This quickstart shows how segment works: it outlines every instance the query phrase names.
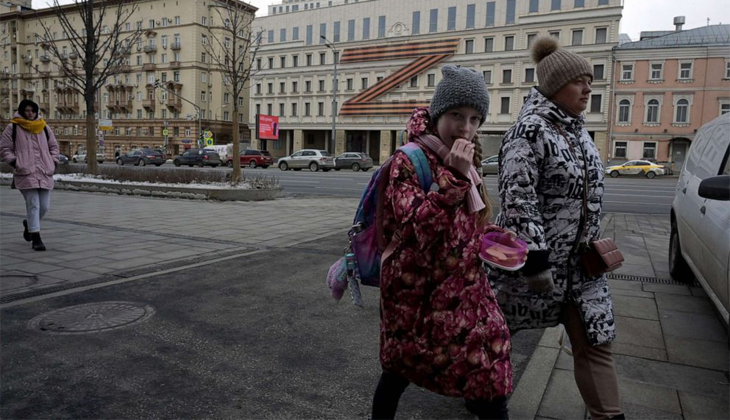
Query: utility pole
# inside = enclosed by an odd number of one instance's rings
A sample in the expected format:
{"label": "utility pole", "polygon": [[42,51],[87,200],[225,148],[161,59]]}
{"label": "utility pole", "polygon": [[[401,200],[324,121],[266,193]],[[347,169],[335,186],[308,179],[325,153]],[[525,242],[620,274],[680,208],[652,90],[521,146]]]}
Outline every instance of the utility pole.
{"label": "utility pole", "polygon": [[325,45],[333,51],[334,63],[333,88],[332,115],[332,120],[331,143],[331,147],[330,151],[333,155],[335,154],[336,140],[336,127],[337,105],[338,79],[337,74],[337,70],[338,52],[333,43],[332,43],[323,35],[320,37],[325,41]]}

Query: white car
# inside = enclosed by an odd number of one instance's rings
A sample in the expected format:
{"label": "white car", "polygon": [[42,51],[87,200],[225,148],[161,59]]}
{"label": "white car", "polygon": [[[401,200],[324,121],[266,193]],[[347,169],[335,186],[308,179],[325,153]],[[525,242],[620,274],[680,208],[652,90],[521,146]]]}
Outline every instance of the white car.
{"label": "white car", "polygon": [[[87,159],[86,152],[80,152],[80,153],[73,155],[72,158],[73,163],[84,162],[82,163],[87,163]],[[104,154],[102,153],[98,153],[96,154],[97,158],[97,162],[99,163],[103,163],[104,161]]]}
{"label": "white car", "polygon": [[669,250],[669,263],[670,273],[675,280],[684,281],[691,279],[693,274],[710,297],[727,325],[729,321],[728,311],[730,304],[730,114],[726,114],[701,127],[692,143],[680,177],[671,210],[671,232]]}
{"label": "white car", "polygon": [[281,171],[286,171],[291,169],[296,170],[300,170],[303,168],[308,168],[311,172],[316,172],[320,169],[325,172],[335,168],[335,160],[331,153],[324,150],[310,149],[303,149],[289,156],[283,157],[278,160],[277,165]]}

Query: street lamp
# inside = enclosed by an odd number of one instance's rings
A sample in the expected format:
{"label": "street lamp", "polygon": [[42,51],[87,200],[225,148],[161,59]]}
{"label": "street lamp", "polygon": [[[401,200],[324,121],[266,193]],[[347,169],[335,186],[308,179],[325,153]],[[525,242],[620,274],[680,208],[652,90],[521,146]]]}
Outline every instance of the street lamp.
{"label": "street lamp", "polygon": [[321,35],[321,39],[325,41],[325,46],[332,50],[334,58],[334,79],[332,109],[332,120],[331,143],[331,147],[330,151],[335,155],[335,148],[336,142],[335,138],[336,128],[337,103],[338,81],[337,74],[337,70],[338,52],[333,43],[332,43],[323,35]]}

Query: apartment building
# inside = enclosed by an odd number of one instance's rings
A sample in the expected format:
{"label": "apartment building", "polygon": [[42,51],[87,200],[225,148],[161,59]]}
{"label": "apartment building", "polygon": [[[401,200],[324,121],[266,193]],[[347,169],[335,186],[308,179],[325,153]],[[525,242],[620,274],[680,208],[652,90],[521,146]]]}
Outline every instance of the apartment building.
{"label": "apartment building", "polygon": [[[211,30],[218,34],[224,22],[213,6],[220,3],[209,0],[142,0],[137,2],[138,8],[123,29],[123,36],[138,30],[143,32],[138,42],[126,48],[127,58],[115,76],[109,77],[97,96],[94,113],[97,118],[112,120],[114,130],[105,132],[103,151],[110,160],[117,149],[123,153],[142,147],[166,147],[168,153],[177,154],[186,148],[195,147],[201,132],[211,131],[217,144],[226,144],[232,140],[232,106],[235,100],[244,108],[249,104],[248,89],[238,98],[232,98],[224,77],[217,69],[203,44],[211,42]],[[41,21],[48,27],[66,62],[75,62],[78,58],[57,18],[55,9],[30,10],[30,0],[27,4],[10,6],[0,17],[0,123],[7,124],[20,100],[27,98],[38,102],[46,119],[55,131],[63,153],[71,154],[84,149],[86,106],[82,96],[59,72],[57,64],[43,41],[44,33]],[[72,22],[79,23],[78,33],[82,33],[81,20],[75,13],[75,5],[61,6]],[[243,141],[248,138],[247,113],[242,111],[240,118]],[[240,5],[253,17],[256,8],[237,0],[226,0],[230,4]],[[111,12],[101,28],[105,31],[114,24]],[[154,88],[157,80],[167,89]],[[110,11],[117,11],[112,4]]]}
{"label": "apartment building", "polygon": [[719,115],[730,112],[730,25],[714,25],[686,30],[682,29],[684,18],[675,19],[676,27],[674,31],[643,32],[639,41],[622,44],[615,49],[615,80],[611,132],[610,156],[613,162],[641,159],[648,159],[663,162],[674,162],[675,169],[681,168],[690,144],[699,128]]}
{"label": "apartment building", "polygon": [[[267,148],[274,156],[282,156],[303,148],[327,149],[337,153],[348,151],[368,152],[376,161],[384,161],[401,143],[403,130],[413,107],[427,105],[441,76],[440,67],[448,63],[471,68],[483,74],[491,95],[491,103],[486,122],[479,131],[486,155],[497,153],[503,133],[515,122],[523,101],[530,89],[539,83],[529,52],[530,44],[540,35],[553,35],[568,49],[587,58],[595,72],[594,90],[587,116],[587,128],[606,158],[608,130],[612,48],[618,44],[622,2],[618,0],[500,0],[477,2],[470,0],[400,0],[396,3],[387,0],[307,1],[288,0],[269,7],[270,15],[255,20],[256,29],[263,31],[262,45],[254,66],[259,70],[251,84],[250,122],[258,113],[280,117],[280,141],[253,141],[256,147]],[[333,142],[332,129],[333,108],[336,114],[336,129]],[[334,85],[335,61],[337,65],[337,90]],[[333,107],[335,90],[338,103]]]}

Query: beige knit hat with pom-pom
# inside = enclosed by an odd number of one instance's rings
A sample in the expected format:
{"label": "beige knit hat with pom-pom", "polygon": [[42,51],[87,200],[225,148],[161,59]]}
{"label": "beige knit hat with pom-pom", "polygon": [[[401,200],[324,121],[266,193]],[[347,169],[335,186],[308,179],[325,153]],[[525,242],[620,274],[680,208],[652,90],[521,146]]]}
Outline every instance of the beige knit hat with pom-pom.
{"label": "beige knit hat with pom-pom", "polygon": [[567,84],[581,76],[588,75],[593,79],[593,73],[590,65],[585,59],[561,47],[556,39],[551,36],[543,36],[535,41],[531,50],[532,59],[537,65],[537,72],[539,83],[539,87],[542,94],[549,98],[553,96],[562,88]]}

